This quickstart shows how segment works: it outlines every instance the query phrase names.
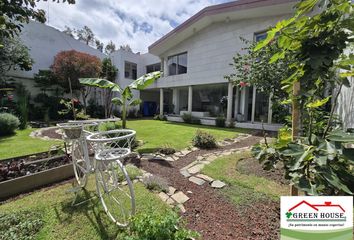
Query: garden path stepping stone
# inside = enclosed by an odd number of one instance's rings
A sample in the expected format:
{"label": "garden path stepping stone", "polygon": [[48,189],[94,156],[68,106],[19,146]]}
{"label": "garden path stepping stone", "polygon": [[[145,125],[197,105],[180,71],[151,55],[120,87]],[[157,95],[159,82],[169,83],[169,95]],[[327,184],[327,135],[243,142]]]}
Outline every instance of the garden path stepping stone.
{"label": "garden path stepping stone", "polygon": [[169,197],[166,193],[162,192],[161,191],[158,195],[162,200],[162,201],[166,202],[169,198]]}
{"label": "garden path stepping stone", "polygon": [[183,204],[178,204],[177,206],[183,214],[184,213],[186,212],[185,206],[184,208]]}
{"label": "garden path stepping stone", "polygon": [[173,195],[176,191],[176,189],[174,187],[170,186],[169,185],[168,193],[166,194],[171,195]]}
{"label": "garden path stepping stone", "polygon": [[201,169],[206,165],[202,164],[198,164],[188,169],[188,172],[191,174],[195,174],[201,171]]}
{"label": "garden path stepping stone", "polygon": [[214,181],[214,179],[206,175],[202,174],[197,174],[196,177],[200,178],[208,182],[210,182]]}
{"label": "garden path stepping stone", "polygon": [[175,203],[175,202],[172,198],[168,198],[170,199],[167,199],[166,203],[170,205],[174,205]]}
{"label": "garden path stepping stone", "polygon": [[197,155],[197,160],[200,161],[204,159],[204,157],[199,155],[198,157]]}
{"label": "garden path stepping stone", "polygon": [[185,178],[186,176],[186,178],[191,176],[189,172],[187,170],[183,169],[184,170],[180,170],[180,172]]}
{"label": "garden path stepping stone", "polygon": [[182,204],[189,200],[189,197],[184,194],[184,193],[180,191],[178,192],[173,195],[172,194],[172,199],[176,201],[178,203]]}
{"label": "garden path stepping stone", "polygon": [[189,178],[189,182],[190,181],[200,186],[201,185],[202,185],[206,182],[204,180],[193,176]]}
{"label": "garden path stepping stone", "polygon": [[212,182],[211,187],[216,188],[222,188],[227,185],[223,182],[219,180],[216,180]]}

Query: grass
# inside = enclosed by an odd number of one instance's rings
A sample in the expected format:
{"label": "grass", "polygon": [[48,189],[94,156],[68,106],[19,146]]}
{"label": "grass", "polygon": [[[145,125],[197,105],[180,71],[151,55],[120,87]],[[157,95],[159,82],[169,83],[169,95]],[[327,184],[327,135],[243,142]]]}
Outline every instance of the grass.
{"label": "grass", "polygon": [[248,175],[240,173],[236,167],[239,160],[251,157],[250,152],[244,152],[242,153],[229,155],[217,159],[210,164],[205,166],[202,172],[207,175],[215,179],[218,179],[228,184],[228,187],[221,190],[234,204],[251,204],[256,201],[267,199],[270,199],[278,201],[280,196],[288,194],[288,186],[282,185],[262,177],[260,177],[253,175]]}
{"label": "grass", "polygon": [[0,160],[8,158],[37,153],[47,151],[49,151],[51,146],[61,144],[61,141],[48,140],[44,140],[37,138],[33,138],[29,136],[31,132],[36,129],[29,128],[24,130],[17,130],[15,134],[11,136],[0,137]]}
{"label": "grass", "polygon": [[217,140],[221,140],[227,138],[231,138],[235,137],[239,133],[244,133],[248,131],[244,129],[230,128],[221,128],[210,126],[196,125],[181,123],[174,123],[165,121],[151,120],[130,120],[126,122],[128,128],[136,130],[137,134],[137,139],[142,140],[144,144],[138,148],[138,151],[142,153],[145,152],[152,152],[156,150],[161,147],[171,147],[177,150],[180,150],[187,147],[191,145],[192,139],[198,129],[206,131],[215,136]]}
{"label": "grass", "polygon": [[[124,229],[119,229],[111,222],[101,206],[100,201],[96,198],[92,199],[86,203],[76,207],[71,206],[74,195],[66,191],[72,187],[69,183],[47,190],[41,190],[17,200],[6,203],[0,206],[0,211],[2,214],[27,211],[32,212],[37,212],[41,214],[44,224],[34,239],[115,239],[117,234],[121,234]],[[156,195],[150,192],[140,183],[134,184],[136,199],[137,213],[142,212],[149,212],[151,211],[163,214],[171,210],[167,205],[163,203]],[[93,196],[95,192],[94,178],[90,177],[88,185],[87,196]]]}

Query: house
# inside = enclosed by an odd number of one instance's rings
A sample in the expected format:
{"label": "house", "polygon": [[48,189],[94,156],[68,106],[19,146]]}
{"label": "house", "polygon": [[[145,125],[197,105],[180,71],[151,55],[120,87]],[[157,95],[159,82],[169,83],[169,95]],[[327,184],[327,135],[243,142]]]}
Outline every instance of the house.
{"label": "house", "polygon": [[239,37],[257,41],[265,37],[267,29],[281,20],[291,16],[295,0],[240,0],[227,3],[206,7],[170,32],[149,46],[149,52],[160,57],[164,76],[157,81],[148,89],[141,92],[142,100],[149,93],[155,92],[155,97],[161,107],[159,113],[168,115],[168,119],[174,121],[182,121],[180,116],[187,113],[200,118],[202,124],[215,124],[215,117],[226,112],[226,121],[230,123],[235,120],[238,127],[261,129],[263,120],[266,130],[277,130],[281,125],[272,120],[272,104],[269,100],[269,96],[251,86],[242,88],[236,87],[223,77],[233,72],[230,64],[236,52],[242,52],[243,45]]}

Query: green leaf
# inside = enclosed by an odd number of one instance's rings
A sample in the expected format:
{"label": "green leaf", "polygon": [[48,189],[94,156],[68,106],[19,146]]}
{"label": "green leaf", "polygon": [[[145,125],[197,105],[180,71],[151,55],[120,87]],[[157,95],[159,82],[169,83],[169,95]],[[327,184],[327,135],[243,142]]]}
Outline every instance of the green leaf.
{"label": "green leaf", "polygon": [[341,130],[335,130],[331,132],[328,135],[327,139],[335,142],[339,142],[343,143],[348,142],[353,142],[354,144],[354,133],[347,133]]}
{"label": "green leaf", "polygon": [[150,85],[154,82],[159,78],[161,77],[161,72],[159,71],[154,71],[156,72],[149,73],[142,76],[133,82],[129,85],[129,88],[138,90],[142,90],[149,86]]}
{"label": "green leaf", "polygon": [[312,109],[318,108],[326,104],[331,97],[332,96],[329,96],[323,99],[320,99],[316,100],[313,102],[307,104],[306,107]]}
{"label": "green leaf", "polygon": [[111,100],[113,104],[117,105],[118,106],[122,106],[123,104],[122,100],[120,98],[114,97],[116,98],[112,98],[112,100]]}
{"label": "green leaf", "polygon": [[129,103],[129,106],[136,106],[141,104],[142,100],[140,99],[135,99]]}
{"label": "green leaf", "polygon": [[332,185],[338,189],[340,189],[349,194],[353,194],[348,188],[347,186],[342,183],[341,183],[340,179],[330,167],[326,167],[326,168],[321,169],[322,176]]}
{"label": "green leaf", "polygon": [[117,84],[105,79],[97,78],[79,78],[79,82],[83,85],[91,87],[96,87],[104,89],[111,89],[112,91],[121,92],[121,88]]}

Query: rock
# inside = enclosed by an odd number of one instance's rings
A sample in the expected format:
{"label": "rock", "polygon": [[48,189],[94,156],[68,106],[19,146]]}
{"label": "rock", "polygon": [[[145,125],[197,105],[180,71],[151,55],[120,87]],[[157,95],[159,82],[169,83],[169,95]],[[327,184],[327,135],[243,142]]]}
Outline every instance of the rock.
{"label": "rock", "polygon": [[184,193],[180,191],[178,192],[173,195],[172,194],[172,199],[176,201],[177,203],[182,204],[189,200],[189,197],[184,194]]}
{"label": "rock", "polygon": [[199,163],[198,161],[193,161],[193,162],[182,168],[180,169],[182,170],[186,170]]}
{"label": "rock", "polygon": [[208,157],[207,156],[206,161],[211,162],[215,160],[216,158],[217,160],[217,156],[216,155],[212,155]]}
{"label": "rock", "polygon": [[162,201],[166,202],[169,198],[169,197],[166,193],[162,192],[161,191],[158,195],[161,199]]}
{"label": "rock", "polygon": [[174,205],[175,203],[175,202],[172,198],[168,198],[166,202],[166,203],[170,205]]}
{"label": "rock", "polygon": [[184,156],[190,153],[192,151],[188,150],[182,150],[181,152]]}
{"label": "rock", "polygon": [[176,189],[174,187],[170,186],[169,185],[168,192],[167,194],[171,196],[172,195],[176,192]]}
{"label": "rock", "polygon": [[180,170],[180,172],[183,176],[187,178],[191,176],[189,172],[187,170],[183,169],[184,170]]}
{"label": "rock", "polygon": [[192,194],[193,192],[189,190],[187,192],[188,194]]}
{"label": "rock", "polygon": [[189,182],[190,181],[200,186],[201,185],[202,185],[206,182],[204,180],[193,176],[189,178]]}
{"label": "rock", "polygon": [[192,167],[187,170],[190,174],[194,174],[200,172],[202,168],[204,168],[205,165],[203,164],[198,164]]}
{"label": "rock", "polygon": [[200,178],[208,182],[210,182],[214,181],[214,179],[206,175],[202,174],[197,174],[196,177]]}
{"label": "rock", "polygon": [[223,182],[219,180],[216,180],[212,182],[211,187],[216,188],[222,188],[227,185]]}
{"label": "rock", "polygon": [[204,157],[199,155],[198,157],[197,155],[197,161],[200,161],[204,159]]}
{"label": "rock", "polygon": [[185,206],[184,208],[183,204],[178,204],[177,206],[183,214],[184,213],[186,212]]}
{"label": "rock", "polygon": [[168,161],[172,162],[175,161],[173,158],[168,156],[169,157],[165,157],[165,160]]}
{"label": "rock", "polygon": [[192,147],[191,150],[192,151],[196,151],[200,149],[196,147]]}

